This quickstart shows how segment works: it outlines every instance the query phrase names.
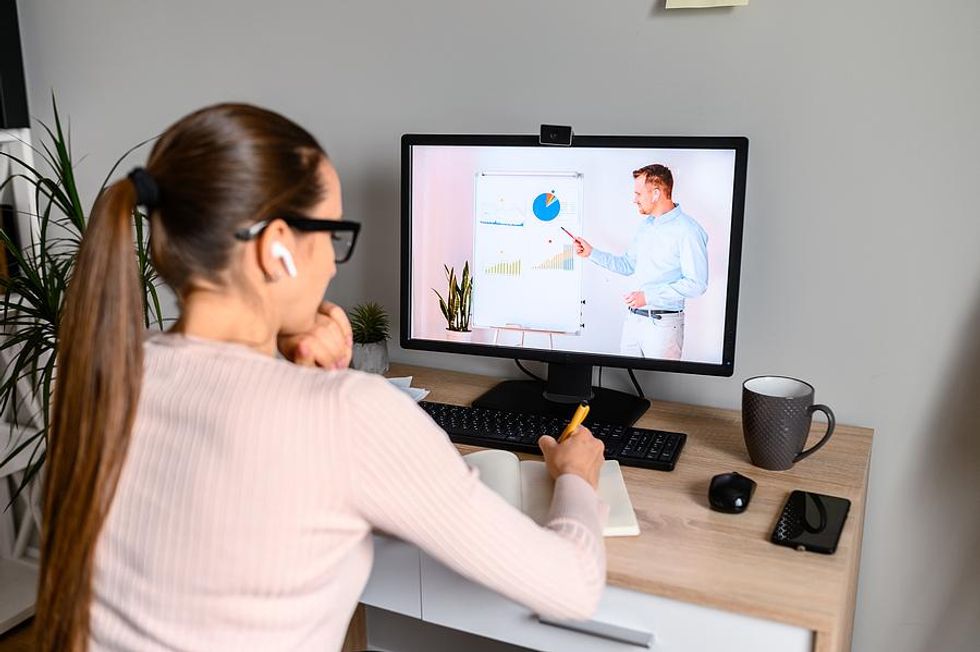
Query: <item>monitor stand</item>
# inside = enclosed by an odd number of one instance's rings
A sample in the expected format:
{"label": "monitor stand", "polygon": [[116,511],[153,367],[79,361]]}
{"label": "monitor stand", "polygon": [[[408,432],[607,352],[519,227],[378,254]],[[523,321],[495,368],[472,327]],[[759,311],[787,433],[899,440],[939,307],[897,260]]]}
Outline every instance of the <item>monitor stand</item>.
{"label": "monitor stand", "polygon": [[587,400],[591,406],[586,425],[593,421],[631,427],[650,406],[650,400],[620,391],[592,386],[592,365],[582,364],[548,363],[548,382],[510,380],[501,382],[473,401],[472,406],[477,407],[570,418],[574,410],[572,406]]}

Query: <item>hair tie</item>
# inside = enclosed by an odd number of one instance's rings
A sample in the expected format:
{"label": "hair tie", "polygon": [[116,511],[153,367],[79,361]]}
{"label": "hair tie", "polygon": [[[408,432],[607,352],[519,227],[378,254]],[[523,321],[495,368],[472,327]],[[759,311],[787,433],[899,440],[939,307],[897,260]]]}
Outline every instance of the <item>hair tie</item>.
{"label": "hair tie", "polygon": [[160,205],[160,191],[159,186],[147,170],[142,167],[136,167],[128,175],[136,190],[136,204],[144,206],[151,211]]}

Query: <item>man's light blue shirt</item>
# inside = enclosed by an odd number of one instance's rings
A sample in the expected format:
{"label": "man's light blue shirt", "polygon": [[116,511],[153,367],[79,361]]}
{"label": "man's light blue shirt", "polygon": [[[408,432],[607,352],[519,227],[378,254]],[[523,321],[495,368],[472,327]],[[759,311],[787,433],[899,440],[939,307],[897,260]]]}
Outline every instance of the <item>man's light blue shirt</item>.
{"label": "man's light blue shirt", "polygon": [[618,256],[593,248],[588,260],[619,274],[637,277],[639,291],[643,292],[647,302],[644,309],[683,310],[686,298],[697,297],[706,291],[708,278],[707,233],[693,218],[682,212],[679,204],[675,204],[674,209],[658,217],[646,217],[623,256]]}

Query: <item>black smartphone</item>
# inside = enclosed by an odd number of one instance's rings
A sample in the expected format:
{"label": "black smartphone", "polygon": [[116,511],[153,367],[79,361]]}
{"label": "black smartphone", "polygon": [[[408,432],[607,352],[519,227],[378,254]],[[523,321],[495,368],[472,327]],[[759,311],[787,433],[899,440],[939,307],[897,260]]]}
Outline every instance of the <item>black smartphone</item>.
{"label": "black smartphone", "polygon": [[798,490],[793,490],[788,498],[772,534],[771,541],[776,544],[803,550],[827,554],[834,554],[851,504],[848,499]]}

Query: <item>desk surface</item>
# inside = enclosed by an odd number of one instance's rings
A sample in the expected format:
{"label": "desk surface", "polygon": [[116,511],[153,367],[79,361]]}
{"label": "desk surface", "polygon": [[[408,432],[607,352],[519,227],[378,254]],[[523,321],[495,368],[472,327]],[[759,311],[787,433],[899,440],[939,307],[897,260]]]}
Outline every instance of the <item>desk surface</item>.
{"label": "desk surface", "polygon": [[[662,472],[626,467],[622,470],[641,527],[640,537],[606,538],[608,584],[808,628],[816,632],[814,651],[849,650],[861,544],[873,430],[839,425],[827,446],[787,471],[768,471],[751,465],[742,438],[740,412],[656,401],[637,425],[688,433],[687,442],[674,472]],[[797,551],[769,543],[769,537],[786,498],[794,488],[849,498],[853,503],[836,553],[830,556]],[[413,385],[432,390],[427,400],[466,405],[499,380],[488,377],[406,365],[392,365],[391,376],[414,375]],[[759,483],[748,510],[740,515],[721,514],[708,509],[707,488],[712,475],[736,470]],[[823,423],[815,424],[810,443],[822,432]],[[476,448],[459,444],[460,452],[470,452]]]}

